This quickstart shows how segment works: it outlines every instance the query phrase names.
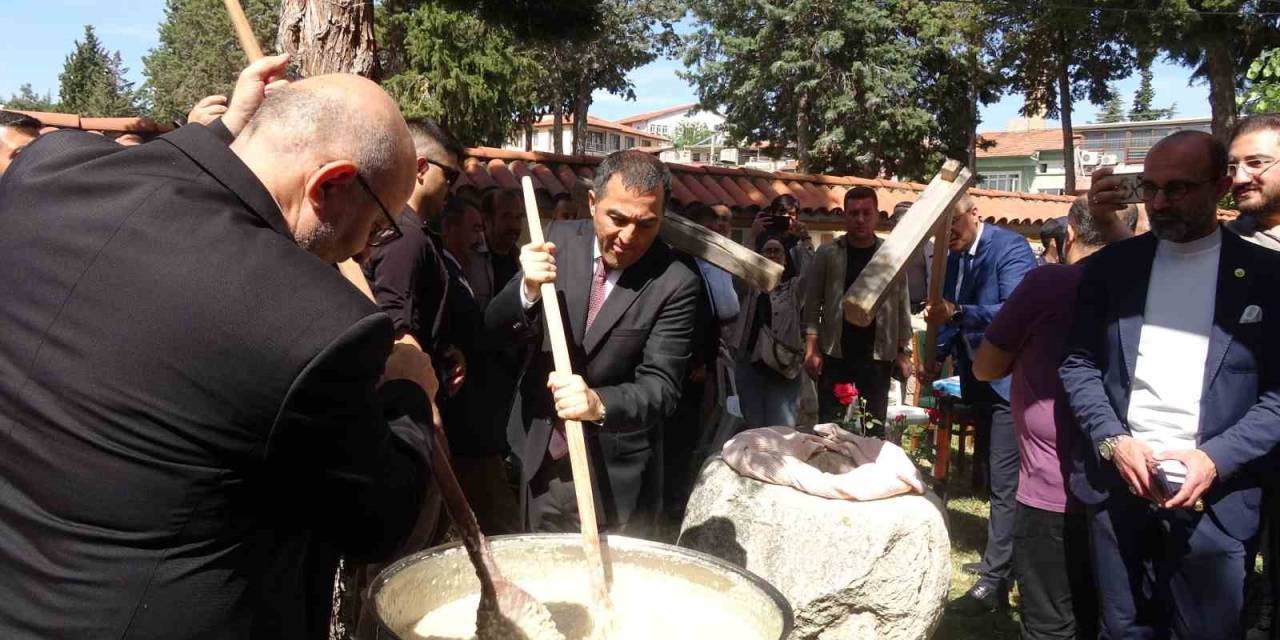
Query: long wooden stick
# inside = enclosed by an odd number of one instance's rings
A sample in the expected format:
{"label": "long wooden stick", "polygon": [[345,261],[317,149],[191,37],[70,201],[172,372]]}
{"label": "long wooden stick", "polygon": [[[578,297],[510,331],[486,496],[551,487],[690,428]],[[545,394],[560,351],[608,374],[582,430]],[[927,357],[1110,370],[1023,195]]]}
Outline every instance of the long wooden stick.
{"label": "long wooden stick", "polygon": [[[613,609],[609,592],[607,566],[598,531],[589,462],[582,424],[577,421],[565,420],[564,426],[569,452],[583,538],[583,547],[598,610],[597,626],[607,632],[612,628]],[[541,302],[551,344],[556,373],[572,375],[572,366],[558,298],[554,283],[543,283],[541,287]],[[540,244],[544,242],[542,223],[538,212],[533,185],[529,177],[521,178],[531,243]]]}
{"label": "long wooden stick", "polygon": [[240,44],[250,63],[254,62],[262,58],[263,54],[252,28],[244,12],[239,0],[224,0],[224,4]]}
{"label": "long wooden stick", "polygon": [[[934,235],[934,245],[929,282],[927,301],[929,306],[939,305],[943,300],[942,289],[945,279],[949,236],[952,219],[952,212],[950,206],[939,218]],[[927,328],[924,349],[925,371],[931,374],[936,364],[936,350],[939,327],[933,323],[929,323]],[[920,380],[922,385],[932,381]]]}

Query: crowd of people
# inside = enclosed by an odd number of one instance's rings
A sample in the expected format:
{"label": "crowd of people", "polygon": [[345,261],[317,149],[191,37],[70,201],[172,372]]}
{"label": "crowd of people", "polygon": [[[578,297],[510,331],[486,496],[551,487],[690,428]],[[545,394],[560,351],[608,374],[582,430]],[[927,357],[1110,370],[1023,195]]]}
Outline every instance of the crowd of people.
{"label": "crowd of people", "polygon": [[[189,124],[153,140],[113,139],[72,131],[48,133],[30,116],[0,111],[0,449],[0,635],[7,637],[326,637],[336,571],[359,588],[386,562],[446,540],[449,526],[430,476],[430,452],[443,445],[485,534],[578,531],[578,508],[562,420],[585,423],[599,525],[607,532],[649,537],[678,520],[701,463],[715,451],[715,419],[732,397],[743,426],[798,426],[809,394],[818,422],[840,422],[848,411],[835,389],[853,383],[864,399],[870,433],[884,436],[892,382],[937,377],[919,366],[913,317],[940,327],[935,362],[950,362],[974,421],[991,505],[986,546],[971,590],[947,607],[958,616],[1000,611],[1016,581],[1025,638],[1239,638],[1253,555],[1273,545],[1263,516],[1275,501],[1273,448],[1280,440],[1280,304],[1280,115],[1241,120],[1229,144],[1195,131],[1174,133],[1150,149],[1141,181],[1145,215],[1122,198],[1121,178],[1102,168],[1067,217],[1044,226],[1039,258],[1020,234],[985,222],[973,197],[957,201],[946,248],[926,244],[914,253],[866,328],[847,322],[840,302],[881,245],[882,202],[870,187],[848,189],[840,213],[845,233],[818,247],[789,194],[755,214],[743,244],[783,267],[779,286],[764,292],[659,240],[662,218],[673,210],[727,237],[736,211],[722,204],[673,202],[668,168],[652,154],[630,149],[611,154],[568,194],[538,194],[547,240],[522,245],[526,204],[519,190],[458,186],[465,150],[446,128],[428,119],[406,120],[378,85],[349,75],[282,81],[287,56],[270,56],[246,68],[231,98],[212,96],[193,107]],[[556,374],[539,302],[548,283],[561,299],[574,375]],[[371,302],[334,267],[354,258],[369,287]],[[1229,193],[1241,215],[1221,226],[1217,204]],[[928,282],[941,279],[942,302],[928,303]],[[945,273],[932,273],[932,254],[946,250]],[[892,227],[912,203],[893,203]]]}

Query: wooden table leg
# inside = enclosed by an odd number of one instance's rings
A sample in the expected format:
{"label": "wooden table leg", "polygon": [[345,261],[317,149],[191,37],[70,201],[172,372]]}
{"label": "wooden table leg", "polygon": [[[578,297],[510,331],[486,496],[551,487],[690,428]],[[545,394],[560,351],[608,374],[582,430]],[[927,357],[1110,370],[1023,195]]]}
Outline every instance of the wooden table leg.
{"label": "wooden table leg", "polygon": [[934,476],[936,483],[940,485],[945,484],[949,473],[951,438],[951,432],[950,411],[943,405],[938,412],[939,420],[936,431]]}

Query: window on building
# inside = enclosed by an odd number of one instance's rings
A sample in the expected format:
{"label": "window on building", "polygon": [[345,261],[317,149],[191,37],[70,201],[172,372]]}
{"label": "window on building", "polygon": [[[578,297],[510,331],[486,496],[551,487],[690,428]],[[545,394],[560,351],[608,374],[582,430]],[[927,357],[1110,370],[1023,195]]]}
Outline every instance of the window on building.
{"label": "window on building", "polygon": [[979,185],[981,188],[1005,191],[1021,191],[1021,172],[992,172],[983,174],[982,179]]}
{"label": "window on building", "polygon": [[650,124],[648,126],[648,131],[655,134],[660,135],[665,137],[669,135],[670,128],[668,125]]}
{"label": "window on building", "polygon": [[691,153],[691,162],[701,162],[703,154],[695,151]]}
{"label": "window on building", "polygon": [[605,152],[605,133],[598,131],[594,131],[588,130],[586,144],[585,146],[587,151],[601,152]]}
{"label": "window on building", "polygon": [[621,138],[619,134],[609,134],[608,139],[609,147],[608,147],[610,151],[615,151],[621,149]]}
{"label": "window on building", "polygon": [[649,147],[653,146],[652,141],[648,139],[642,139],[640,143],[641,148],[642,147]]}
{"label": "window on building", "polygon": [[1048,173],[1049,169],[1049,163],[1039,163],[1038,168],[1038,174],[1044,174]]}
{"label": "window on building", "polygon": [[627,136],[624,143],[626,149],[630,149],[636,147],[636,139],[633,137]]}
{"label": "window on building", "polygon": [[1063,189],[1057,188],[1049,188],[1047,189],[1040,189],[1038,193],[1053,195],[1063,195]]}

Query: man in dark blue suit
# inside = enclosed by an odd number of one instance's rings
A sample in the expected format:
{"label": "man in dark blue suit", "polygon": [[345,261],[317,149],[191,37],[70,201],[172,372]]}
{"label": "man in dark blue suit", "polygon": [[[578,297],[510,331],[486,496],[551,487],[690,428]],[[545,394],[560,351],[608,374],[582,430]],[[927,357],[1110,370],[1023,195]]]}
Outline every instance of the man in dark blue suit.
{"label": "man in dark blue suit", "polygon": [[1008,579],[1012,565],[1013,527],[1019,466],[1019,452],[1009,405],[1009,382],[1007,378],[988,383],[976,380],[972,372],[972,359],[982,341],[984,331],[1027,272],[1036,266],[1035,258],[1026,240],[1018,234],[981,222],[975,202],[967,194],[956,204],[948,245],[949,249],[942,304],[925,308],[926,320],[940,326],[937,359],[940,363],[949,355],[954,357],[961,380],[962,399],[977,412],[978,452],[988,451],[987,475],[991,502],[987,545],[982,561],[974,569],[981,577],[965,596],[952,603],[949,608],[958,613],[975,613],[1008,607]]}
{"label": "man in dark blue suit", "polygon": [[[1072,492],[1089,507],[1091,542],[1105,638],[1242,638],[1246,543],[1258,533],[1262,478],[1274,466],[1269,454],[1280,439],[1280,305],[1276,298],[1280,277],[1280,256],[1220,230],[1215,205],[1230,187],[1225,146],[1206,133],[1186,131],[1164,138],[1147,155],[1142,190],[1153,233],[1109,246],[1089,260],[1081,280],[1075,323],[1060,373],[1073,410],[1086,436],[1077,450],[1070,479]],[[1097,186],[1089,196],[1096,205],[1119,201],[1118,191]]]}

